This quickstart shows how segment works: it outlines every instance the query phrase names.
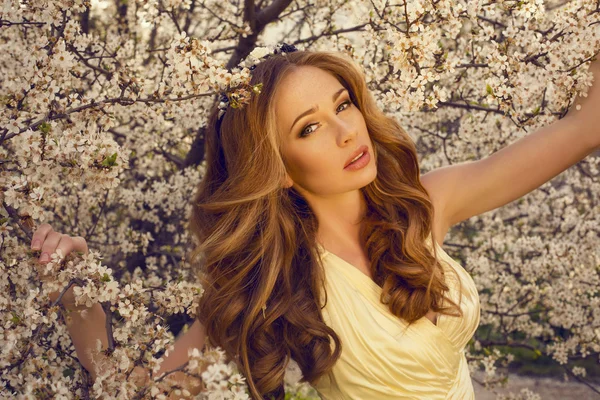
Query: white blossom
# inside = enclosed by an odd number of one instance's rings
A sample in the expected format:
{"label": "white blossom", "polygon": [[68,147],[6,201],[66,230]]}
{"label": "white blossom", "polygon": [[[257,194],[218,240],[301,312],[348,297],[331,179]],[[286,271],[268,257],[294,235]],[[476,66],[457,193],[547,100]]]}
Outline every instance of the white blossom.
{"label": "white blossom", "polygon": [[[0,299],[0,398],[13,398],[10,388],[28,398],[40,393],[53,398],[82,398],[84,388],[93,397],[133,398],[133,388],[124,377],[138,359],[155,372],[176,339],[165,320],[176,316],[193,320],[203,290],[187,257],[194,240],[184,227],[191,213],[190,200],[207,167],[199,160],[184,164],[204,127],[215,94],[250,82],[250,67],[269,55],[277,42],[298,43],[315,34],[307,50],[337,51],[348,55],[364,70],[366,82],[377,105],[404,128],[417,145],[421,171],[484,158],[557,119],[576,94],[585,98],[595,80],[585,63],[600,50],[595,2],[577,1],[547,8],[542,0],[495,2],[456,0],[393,2],[299,2],[296,7],[306,11],[300,21],[293,10],[286,10],[259,32],[254,32],[237,2],[207,3],[191,11],[191,0],[144,1],[134,7],[131,3],[48,0],[44,2],[2,3],[3,30],[0,123],[0,284],[3,290]],[[600,251],[598,245],[600,214],[598,205],[600,157],[590,156],[537,189],[507,205],[459,223],[447,234],[445,250],[471,273],[480,295],[481,327],[467,351],[470,371],[483,371],[488,388],[501,383],[515,354],[500,352],[482,331],[498,333],[497,341],[528,347],[535,356],[547,356],[577,377],[586,378],[586,369],[573,365],[572,358],[597,358],[600,354]],[[72,356],[72,342],[64,322],[72,318],[61,306],[50,307],[47,296],[75,280],[73,293],[77,305],[91,306],[99,301],[111,315],[115,351],[98,365],[98,379],[87,387],[79,364]],[[221,348],[191,350],[186,371],[204,375],[211,386],[200,398],[249,399],[246,377],[228,359]],[[31,224],[50,223],[57,232],[86,238],[89,254],[66,254],[59,248],[43,268],[53,279],[40,282],[34,254],[25,239]],[[300,383],[302,371],[291,358],[284,377],[286,392],[309,398],[316,396],[310,385]],[[239,42],[257,34],[258,42],[237,68],[226,68]],[[164,388],[151,384],[148,395],[166,399]],[[537,399],[536,393],[525,390],[506,398]],[[31,349],[18,367],[12,366],[26,350]],[[344,28],[364,26],[345,33]]]}

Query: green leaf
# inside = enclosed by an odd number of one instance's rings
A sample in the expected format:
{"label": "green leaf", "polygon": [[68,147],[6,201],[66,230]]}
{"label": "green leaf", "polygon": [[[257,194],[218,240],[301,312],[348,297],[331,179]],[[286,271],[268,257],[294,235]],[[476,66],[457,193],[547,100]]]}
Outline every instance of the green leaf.
{"label": "green leaf", "polygon": [[67,368],[63,370],[63,377],[70,377],[74,376],[74,370],[70,368]]}
{"label": "green leaf", "polygon": [[110,282],[111,280],[110,276],[106,273],[105,272],[101,279],[102,282]]}
{"label": "green leaf", "polygon": [[45,121],[38,126],[38,128],[41,132],[45,134],[49,133],[51,129],[51,125]]}
{"label": "green leaf", "polygon": [[494,95],[492,87],[488,84],[486,86],[486,90],[488,94],[493,95]]}
{"label": "green leaf", "polygon": [[535,115],[539,114],[540,110],[540,106],[538,106],[533,112],[534,116]]}
{"label": "green leaf", "polygon": [[110,156],[104,159],[101,164],[102,166],[111,167],[117,165],[116,163],[117,153],[115,153]]}
{"label": "green leaf", "polygon": [[263,83],[258,83],[252,87],[254,93],[259,94],[261,93],[263,85]]}

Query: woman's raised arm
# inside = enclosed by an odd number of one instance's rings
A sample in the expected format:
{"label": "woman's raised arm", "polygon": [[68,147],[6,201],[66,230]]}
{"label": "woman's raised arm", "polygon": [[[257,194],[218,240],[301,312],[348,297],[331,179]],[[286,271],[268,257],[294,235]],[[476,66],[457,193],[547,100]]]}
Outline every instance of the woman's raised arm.
{"label": "woman's raised arm", "polygon": [[[102,349],[108,348],[108,340],[105,326],[106,316],[101,304],[95,302],[91,307],[75,306],[73,291],[72,285],[60,300],[67,313],[66,325],[76,351],[80,363],[91,375],[95,382],[96,376],[93,364],[102,365],[102,360],[98,358],[92,359],[90,350],[96,347],[97,340],[101,341]],[[41,280],[51,279],[43,267],[50,259],[50,255],[60,248],[64,256],[73,251],[89,252],[85,238],[71,236],[55,232],[49,224],[41,224],[32,236],[31,245],[32,250],[39,250],[41,254],[39,261],[38,272]],[[195,348],[203,350],[206,340],[206,332],[202,324],[197,319],[188,330],[176,339],[173,350],[163,360],[154,378],[159,378],[165,373],[176,369],[188,361],[188,350]],[[175,384],[187,390],[193,396],[199,393],[202,387],[199,379],[189,376],[184,372],[179,371],[169,374],[170,381]],[[129,378],[139,387],[147,383],[150,376],[149,370],[137,365]],[[50,296],[51,301],[55,301],[59,296],[59,292],[52,292]],[[168,399],[188,398],[172,393]],[[98,357],[103,357],[102,352]]]}
{"label": "woman's raised arm", "polygon": [[[196,319],[189,329],[178,337],[175,342],[173,351],[168,354],[160,365],[160,368],[154,377],[160,378],[166,372],[173,370],[184,364],[188,361],[188,350],[196,348],[202,351],[205,345],[206,333],[204,326]],[[185,372],[178,371],[171,374],[172,378],[181,386],[187,390],[194,396],[199,393],[202,387],[201,383],[198,379],[188,376]],[[186,398],[187,397],[169,396],[172,399]]]}

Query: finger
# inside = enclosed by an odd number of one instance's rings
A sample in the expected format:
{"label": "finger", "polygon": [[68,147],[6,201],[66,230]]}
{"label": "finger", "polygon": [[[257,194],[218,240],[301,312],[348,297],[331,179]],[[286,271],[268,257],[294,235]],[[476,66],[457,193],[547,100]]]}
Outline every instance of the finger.
{"label": "finger", "polygon": [[51,259],[51,254],[55,253],[57,248],[61,248],[61,244],[64,240],[65,243],[62,246],[63,255],[66,255],[64,249],[69,247],[66,244],[65,238],[69,238],[69,236],[58,232],[53,231],[47,234],[45,241],[43,243],[40,256],[38,259],[38,272],[42,281],[47,281],[53,279],[53,271],[48,271],[45,266]]}
{"label": "finger", "polygon": [[79,236],[70,237],[74,243],[74,246],[73,251],[78,251],[82,252],[87,255],[89,251],[88,247],[87,242],[83,237]]}
{"label": "finger", "polygon": [[55,252],[60,249],[64,257],[65,257],[70,253],[74,251],[81,252],[87,255],[88,251],[87,243],[84,238],[80,236],[72,237],[68,235],[63,235],[57,247],[54,251]]}
{"label": "finger", "polygon": [[[47,252],[50,256],[54,253],[56,253],[60,250],[64,258],[73,251],[77,251],[86,254],[88,253],[88,248],[87,243],[84,238],[80,236],[72,237],[65,234],[61,234],[60,237],[57,235],[52,235],[45,243],[53,243],[58,236],[58,243],[54,249],[52,249],[52,245],[50,244],[47,250]],[[49,261],[40,261],[41,264],[47,264]],[[46,250],[42,251],[42,255],[46,254]]]}
{"label": "finger", "polygon": [[42,223],[37,229],[32,236],[31,245],[32,250],[40,250],[48,234],[53,231],[52,226],[46,223]]}
{"label": "finger", "polygon": [[46,237],[44,242],[43,242],[41,250],[41,254],[39,260],[40,263],[45,263],[49,262],[51,258],[50,255],[54,253],[60,242],[62,237],[69,235],[64,235],[58,232],[50,231]]}

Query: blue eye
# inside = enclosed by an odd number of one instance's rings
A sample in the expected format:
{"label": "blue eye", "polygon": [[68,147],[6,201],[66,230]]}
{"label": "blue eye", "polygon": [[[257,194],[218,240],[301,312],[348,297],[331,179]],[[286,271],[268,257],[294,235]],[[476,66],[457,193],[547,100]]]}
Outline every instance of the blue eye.
{"label": "blue eye", "polygon": [[[308,128],[315,125],[320,125],[317,123],[312,123],[314,124],[309,124],[305,126],[302,130],[299,135],[300,138],[303,138],[308,136],[314,132],[314,130],[310,131],[309,134],[305,134],[307,128]],[[349,107],[345,107],[344,110],[348,108],[352,105],[352,102],[349,100],[347,100],[343,102],[338,106],[338,111],[340,107],[347,104],[348,106]]]}

